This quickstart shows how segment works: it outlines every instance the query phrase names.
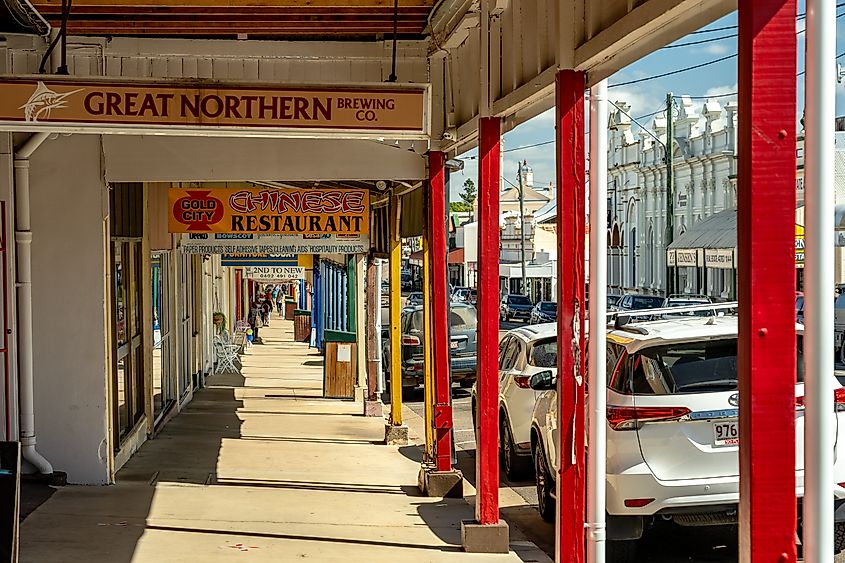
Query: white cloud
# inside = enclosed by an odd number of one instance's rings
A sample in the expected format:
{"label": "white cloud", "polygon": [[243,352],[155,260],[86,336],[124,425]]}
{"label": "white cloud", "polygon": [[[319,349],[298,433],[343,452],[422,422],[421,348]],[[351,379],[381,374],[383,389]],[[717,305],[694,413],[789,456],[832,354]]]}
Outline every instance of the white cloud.
{"label": "white cloud", "polygon": [[696,53],[704,54],[714,56],[724,56],[736,51],[736,45],[724,40],[723,42],[714,42],[695,49]]}

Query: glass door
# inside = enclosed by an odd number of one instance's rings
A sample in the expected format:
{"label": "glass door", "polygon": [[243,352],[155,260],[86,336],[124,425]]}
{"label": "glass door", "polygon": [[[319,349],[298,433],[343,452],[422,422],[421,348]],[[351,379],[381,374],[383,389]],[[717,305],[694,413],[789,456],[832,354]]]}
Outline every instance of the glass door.
{"label": "glass door", "polygon": [[180,399],[188,395],[191,389],[191,378],[193,371],[193,337],[192,332],[193,286],[191,272],[191,255],[182,254],[179,261],[179,306],[178,310],[179,326],[179,388]]}
{"label": "glass door", "polygon": [[116,240],[112,242],[113,286],[112,312],[115,349],[113,370],[115,447],[119,450],[119,445],[144,415],[144,374],[141,282],[140,278],[141,266],[141,245],[139,241]]}
{"label": "glass door", "polygon": [[165,252],[152,253],[151,261],[152,279],[152,292],[153,342],[153,402],[155,423],[158,423],[162,416],[171,406],[174,402],[176,397],[176,387],[173,376],[174,372],[172,368],[173,350],[171,323],[171,265],[170,254]]}

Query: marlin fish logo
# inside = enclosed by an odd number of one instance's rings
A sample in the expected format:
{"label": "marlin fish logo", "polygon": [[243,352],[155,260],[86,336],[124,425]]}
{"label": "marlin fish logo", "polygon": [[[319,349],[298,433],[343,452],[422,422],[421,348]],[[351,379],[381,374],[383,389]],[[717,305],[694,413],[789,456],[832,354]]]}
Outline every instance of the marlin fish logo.
{"label": "marlin fish logo", "polygon": [[49,119],[52,110],[66,107],[65,99],[69,96],[82,90],[83,89],[79,89],[64,93],[57,93],[46,86],[44,82],[39,81],[35,90],[26,103],[18,108],[24,110],[25,120],[29,122],[38,122],[40,118],[44,118]]}

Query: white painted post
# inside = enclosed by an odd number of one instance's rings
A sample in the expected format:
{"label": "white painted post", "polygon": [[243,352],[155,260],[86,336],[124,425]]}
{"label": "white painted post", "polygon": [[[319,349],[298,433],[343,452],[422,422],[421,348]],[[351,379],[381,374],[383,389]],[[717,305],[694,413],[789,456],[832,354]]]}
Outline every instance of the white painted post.
{"label": "white painted post", "polygon": [[803,534],[804,560],[808,563],[832,563],[834,558],[833,531],[833,483],[834,401],[831,377],[833,370],[833,310],[831,299],[834,294],[833,264],[834,260],[834,156],[835,84],[836,6],[834,0],[806,0],[805,151],[805,320],[804,343],[805,378],[804,475]]}
{"label": "white painted post", "polygon": [[589,202],[590,217],[589,256],[588,381],[587,496],[587,563],[604,563],[605,557],[606,518],[605,514],[606,492],[606,334],[607,237],[606,229],[594,227],[603,221],[607,214],[607,126],[608,122],[607,81],[603,80],[590,89],[589,150],[590,163]]}

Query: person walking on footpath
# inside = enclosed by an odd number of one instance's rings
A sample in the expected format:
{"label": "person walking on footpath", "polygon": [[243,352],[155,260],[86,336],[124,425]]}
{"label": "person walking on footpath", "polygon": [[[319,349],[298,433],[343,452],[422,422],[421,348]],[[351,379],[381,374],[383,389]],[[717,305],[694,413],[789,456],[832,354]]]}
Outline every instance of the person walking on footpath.
{"label": "person walking on footpath", "polygon": [[273,309],[272,303],[270,299],[263,299],[261,305],[263,313],[262,318],[264,325],[269,325],[270,315]]}
{"label": "person walking on footpath", "polygon": [[275,301],[279,317],[282,318],[284,314],[285,295],[278,284],[274,290]]}
{"label": "person walking on footpath", "polygon": [[262,310],[257,300],[254,300],[251,304],[249,314],[247,320],[253,332],[253,343],[260,343],[259,332],[259,328],[263,326],[262,319]]}

